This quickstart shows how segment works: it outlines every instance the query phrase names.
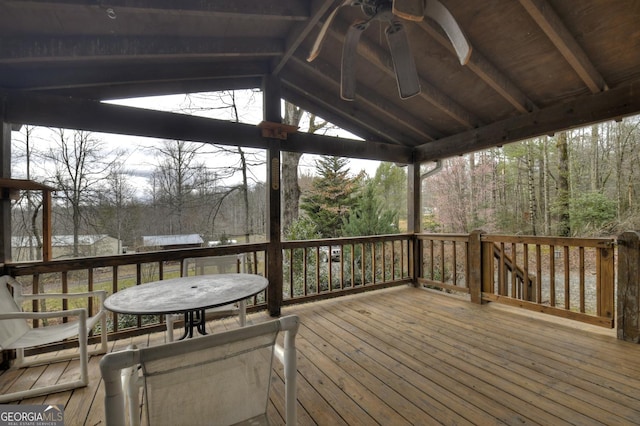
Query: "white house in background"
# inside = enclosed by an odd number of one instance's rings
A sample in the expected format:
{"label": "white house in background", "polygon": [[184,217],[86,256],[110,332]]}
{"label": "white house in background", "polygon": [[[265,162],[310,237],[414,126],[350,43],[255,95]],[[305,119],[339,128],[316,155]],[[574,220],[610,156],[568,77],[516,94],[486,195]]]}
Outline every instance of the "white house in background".
{"label": "white house in background", "polygon": [[168,235],[146,236],[142,236],[142,245],[138,249],[139,251],[162,250],[166,250],[182,248],[190,248],[203,247],[204,241],[199,234],[185,234],[181,235]]}
{"label": "white house in background", "polygon": [[[106,234],[97,234],[93,235],[78,235],[78,255],[82,257],[89,256],[95,256],[114,255],[119,254],[119,240]],[[25,261],[34,260],[41,258],[35,237],[12,237],[12,253],[13,261]],[[74,251],[74,235],[54,235],[52,238],[52,259],[72,258]]]}

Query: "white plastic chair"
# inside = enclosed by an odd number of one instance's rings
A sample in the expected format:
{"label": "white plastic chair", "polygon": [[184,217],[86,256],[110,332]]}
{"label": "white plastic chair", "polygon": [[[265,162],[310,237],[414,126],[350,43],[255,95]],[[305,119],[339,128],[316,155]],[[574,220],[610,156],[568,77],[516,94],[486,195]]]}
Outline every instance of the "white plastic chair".
{"label": "white plastic chair", "polygon": [[[190,269],[189,266],[192,261],[195,265],[194,270],[196,275],[205,275],[213,273],[231,273],[246,272],[246,254],[240,254],[238,255],[232,255],[197,258],[184,258],[182,266],[182,276],[187,277]],[[244,327],[246,324],[246,301],[243,300],[235,304],[226,305],[206,310],[206,315],[209,319],[226,317],[238,314],[240,326]],[[184,319],[184,315],[180,314],[167,314],[165,318],[167,329],[167,339],[170,343],[174,341],[174,326],[175,322]]]}
{"label": "white plastic chair", "polygon": [[[272,362],[274,354],[284,364],[285,384],[286,424],[296,425],[296,357],[295,338],[299,325],[298,316],[287,316],[279,319],[211,335],[139,349],[132,348],[105,355],[99,364],[105,386],[105,413],[107,426],[125,425],[125,393],[128,400],[130,425],[138,425],[142,419],[139,410],[139,388],[144,387],[143,406],[147,424],[151,426],[166,425],[205,425],[268,424],[266,412],[269,401],[269,392],[273,370]],[[279,331],[284,331],[284,347],[275,342]]]}
{"label": "white plastic chair", "polygon": [[[103,308],[103,302],[106,296],[106,291],[97,291],[78,293],[21,294],[21,284],[9,276],[0,276],[0,350],[16,350],[16,359],[13,366],[19,368],[31,365],[51,363],[80,357],[80,378],[73,381],[51,385],[0,395],[0,403],[4,403],[86,386],[88,382],[88,355],[107,353],[106,313]],[[87,301],[89,297],[96,297],[99,302],[97,315],[89,317],[85,308],[47,312],[22,312],[22,302],[27,300],[83,298]],[[25,358],[24,349],[61,341],[78,337],[79,354],[72,353],[47,357]],[[101,324],[101,346],[96,350],[88,352],[88,336],[99,320]],[[64,317],[77,320],[32,329],[27,320],[60,318]],[[13,287],[13,297],[7,286]]]}

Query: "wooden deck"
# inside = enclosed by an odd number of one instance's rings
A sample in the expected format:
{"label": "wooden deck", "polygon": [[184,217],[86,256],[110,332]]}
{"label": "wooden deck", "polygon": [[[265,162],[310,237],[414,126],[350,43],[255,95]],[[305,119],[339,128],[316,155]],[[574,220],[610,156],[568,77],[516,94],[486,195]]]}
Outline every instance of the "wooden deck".
{"label": "wooden deck", "polygon": [[[298,378],[299,424],[340,425],[466,424],[615,425],[640,424],[640,346],[616,340],[614,331],[556,319],[495,304],[479,306],[458,298],[404,286],[397,288],[285,308],[283,314],[298,314],[302,324],[297,340],[299,351]],[[22,401],[23,404],[65,404],[66,425],[104,425],[102,401],[103,393],[98,367],[99,357],[92,357],[90,364],[92,379],[87,388]],[[0,375],[0,391],[36,381],[50,381],[77,368],[77,361],[19,371],[8,371]],[[282,392],[281,372],[276,368],[270,417],[276,424],[281,424]],[[140,346],[164,342],[162,333],[111,343],[112,350],[118,350],[133,342]],[[211,332],[234,326],[234,319],[210,323]],[[269,319],[265,312],[249,316],[252,323]]]}

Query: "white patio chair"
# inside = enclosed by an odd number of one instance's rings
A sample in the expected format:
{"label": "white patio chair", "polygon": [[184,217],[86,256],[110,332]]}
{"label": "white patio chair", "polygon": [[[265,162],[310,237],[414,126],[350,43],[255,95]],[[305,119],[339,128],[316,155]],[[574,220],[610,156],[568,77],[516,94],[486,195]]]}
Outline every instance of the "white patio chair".
{"label": "white patio chair", "polygon": [[[279,319],[211,335],[139,349],[129,349],[105,355],[99,364],[105,385],[105,413],[107,426],[125,425],[125,405],[129,407],[129,423],[136,426],[141,422],[139,388],[144,386],[143,401],[143,410],[147,425],[207,425],[268,424],[266,413],[273,369],[272,364],[274,355],[284,364],[285,386],[286,424],[296,425],[296,357],[295,338],[299,324],[298,316],[287,316]],[[284,331],[284,347],[275,342],[279,331]],[[129,402],[125,403],[125,393]]]}
{"label": "white patio chair", "polygon": [[[194,263],[194,271],[195,275],[205,275],[215,273],[246,273],[246,254],[239,254],[237,255],[231,255],[196,258],[184,258],[182,266],[182,277],[189,277],[190,263]],[[222,318],[234,315],[238,315],[240,326],[244,327],[246,324],[246,301],[243,300],[235,304],[226,305],[206,310],[206,317],[210,319],[217,318]],[[167,340],[170,342],[174,341],[174,323],[185,318],[183,314],[167,314],[165,318],[167,329]]]}
{"label": "white patio chair", "polygon": [[[106,291],[96,291],[80,293],[22,294],[20,283],[10,276],[0,276],[0,350],[16,350],[16,359],[12,367],[20,368],[31,365],[51,363],[80,357],[80,378],[73,381],[51,385],[0,395],[0,403],[4,403],[86,386],[88,382],[88,355],[107,353],[106,315],[102,305],[106,295]],[[86,308],[47,312],[23,312],[21,308],[23,301],[27,300],[83,298],[87,301],[89,297],[96,297],[99,303],[97,315],[88,317]],[[28,348],[61,341],[78,337],[79,354],[71,353],[64,355],[57,354],[49,357],[25,358],[24,351]],[[101,345],[96,351],[88,351],[88,336],[99,320],[101,324]],[[27,320],[60,318],[60,323],[54,325],[32,328]],[[62,323],[63,316],[72,320]],[[13,297],[9,290],[8,285],[13,288]]]}

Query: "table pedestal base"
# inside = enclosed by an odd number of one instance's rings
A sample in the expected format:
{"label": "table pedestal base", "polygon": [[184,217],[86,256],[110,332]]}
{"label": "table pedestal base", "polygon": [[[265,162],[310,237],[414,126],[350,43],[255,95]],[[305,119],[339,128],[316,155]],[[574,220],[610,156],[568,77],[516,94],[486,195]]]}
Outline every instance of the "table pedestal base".
{"label": "table pedestal base", "polygon": [[184,323],[184,335],[178,340],[182,340],[188,337],[192,338],[194,334],[194,329],[196,329],[199,334],[203,335],[207,335],[206,328],[206,318],[204,308],[199,310],[194,310],[185,312],[184,315],[185,320]]}

